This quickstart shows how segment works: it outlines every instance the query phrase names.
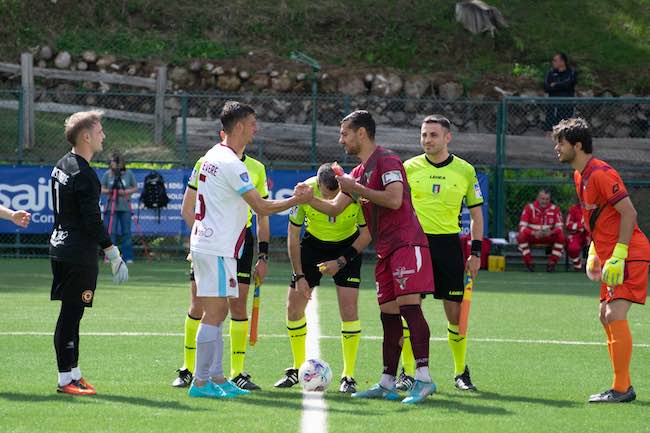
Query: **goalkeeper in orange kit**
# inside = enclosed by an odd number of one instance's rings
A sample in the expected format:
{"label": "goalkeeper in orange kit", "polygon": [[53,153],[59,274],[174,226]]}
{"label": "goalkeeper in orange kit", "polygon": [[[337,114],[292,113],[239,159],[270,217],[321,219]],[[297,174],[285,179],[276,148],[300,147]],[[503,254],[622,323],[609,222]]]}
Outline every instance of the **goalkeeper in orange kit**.
{"label": "goalkeeper in orange kit", "polygon": [[619,174],[608,164],[592,156],[592,139],[588,123],[580,118],[565,119],[553,128],[553,137],[558,158],[562,162],[569,163],[575,169],[574,180],[582,208],[586,227],[592,238],[587,263],[586,272],[590,279],[601,282],[600,299],[600,319],[606,333],[609,353],[614,373],[612,388],[589,397],[589,403],[613,403],[633,401],[637,396],[631,384],[629,368],[632,352],[632,338],[627,319],[627,313],[633,303],[644,304],[647,295],[648,279],[648,268],[650,261],[650,243],[637,224],[637,214]]}

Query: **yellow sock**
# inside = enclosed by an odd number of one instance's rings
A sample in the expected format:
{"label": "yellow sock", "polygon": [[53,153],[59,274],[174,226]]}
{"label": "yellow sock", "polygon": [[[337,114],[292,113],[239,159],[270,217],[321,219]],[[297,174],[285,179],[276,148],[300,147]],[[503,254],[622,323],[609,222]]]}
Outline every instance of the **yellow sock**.
{"label": "yellow sock", "polygon": [[195,365],[196,343],[196,334],[200,323],[200,319],[195,319],[188,315],[185,319],[184,334],[184,364],[182,369],[186,369],[193,373]]}
{"label": "yellow sock", "polygon": [[286,323],[293,357],[293,368],[298,369],[305,362],[307,328],[306,317],[303,316],[302,318],[296,321],[291,321],[287,319]]}
{"label": "yellow sock", "polygon": [[361,329],[360,320],[345,322],[341,322],[341,334],[342,351],[344,364],[342,376],[349,377],[354,377],[358,349],[361,333]]}
{"label": "yellow sock", "polygon": [[463,337],[458,334],[459,329],[458,325],[453,325],[448,322],[448,343],[452,353],[454,360],[455,375],[459,375],[463,373],[465,368],[465,363],[467,343],[467,336]]}
{"label": "yellow sock", "polygon": [[401,354],[402,364],[405,374],[409,376],[414,377],[415,373],[415,360],[410,339],[410,332],[407,324],[404,318],[402,318],[403,336],[403,341],[402,350]]}
{"label": "yellow sock", "polygon": [[248,330],[248,319],[242,320],[235,320],[231,318],[230,325],[230,330],[231,364],[230,377],[234,378],[244,371],[244,365],[246,349],[246,342]]}

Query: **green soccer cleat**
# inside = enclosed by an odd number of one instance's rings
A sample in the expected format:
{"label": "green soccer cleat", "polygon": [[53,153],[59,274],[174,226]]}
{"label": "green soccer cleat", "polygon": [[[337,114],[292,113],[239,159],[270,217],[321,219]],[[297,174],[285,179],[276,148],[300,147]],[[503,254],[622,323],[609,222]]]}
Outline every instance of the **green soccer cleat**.
{"label": "green soccer cleat", "polygon": [[379,384],[375,384],[366,391],[356,392],[350,395],[353,398],[382,399],[386,399],[392,401],[398,400],[401,397],[397,393],[394,388],[390,389],[385,388]]}
{"label": "green soccer cleat", "polygon": [[436,387],[435,383],[431,382],[427,382],[416,380],[410,393],[410,395],[402,400],[402,404],[416,404],[422,402],[426,397],[435,393],[436,391]]}

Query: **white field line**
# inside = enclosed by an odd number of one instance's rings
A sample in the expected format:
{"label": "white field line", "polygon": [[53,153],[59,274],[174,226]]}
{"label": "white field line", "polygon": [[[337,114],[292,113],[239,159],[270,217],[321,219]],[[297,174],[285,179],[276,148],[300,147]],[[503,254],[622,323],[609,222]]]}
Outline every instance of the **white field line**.
{"label": "white field line", "polygon": [[[471,338],[471,342],[515,344],[563,345],[588,346],[604,346],[605,342],[587,341],[557,340],[539,339],[519,339],[497,338]],[[84,336],[119,337],[183,337],[184,333],[160,332],[86,332],[79,335]],[[53,332],[12,331],[1,331],[0,336],[38,336],[51,337]],[[287,338],[286,334],[261,334],[259,338]],[[381,336],[367,336],[361,336],[361,339],[368,340],[382,340]],[[340,336],[319,335],[318,339],[340,339]],[[646,343],[635,343],[633,347],[644,348],[650,348],[650,344]],[[447,338],[437,337],[431,337],[430,340],[436,342],[447,342]],[[308,324],[311,334],[312,324],[311,319]],[[228,334],[223,335],[228,337]]]}
{"label": "white field line", "polygon": [[[327,416],[327,410],[324,398],[322,392],[309,392],[303,391],[303,408],[301,420],[301,433],[327,433],[327,428],[326,422]],[[306,311],[307,323],[308,329],[306,343],[306,355],[307,359],[313,358],[320,359],[320,348],[319,344],[320,336],[320,326],[318,310],[318,288],[312,292],[312,298],[308,304]]]}

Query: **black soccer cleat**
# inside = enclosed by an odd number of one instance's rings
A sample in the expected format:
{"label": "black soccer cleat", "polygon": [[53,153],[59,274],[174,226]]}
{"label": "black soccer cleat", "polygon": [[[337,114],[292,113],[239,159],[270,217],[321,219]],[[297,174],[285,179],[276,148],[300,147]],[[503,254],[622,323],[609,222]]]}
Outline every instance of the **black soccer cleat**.
{"label": "black soccer cleat", "polygon": [[251,380],[251,376],[248,373],[242,372],[231,380],[241,389],[250,391],[261,390],[261,388]]}
{"label": "black soccer cleat", "polygon": [[357,384],[353,377],[342,377],[340,381],[340,383],[339,392],[344,393],[355,393],[357,390]]}
{"label": "black soccer cleat", "polygon": [[615,390],[614,389],[610,389],[599,394],[595,394],[590,396],[588,402],[591,403],[625,403],[634,401],[636,398],[636,394],[633,387],[631,385],[626,392],[622,393]]}
{"label": "black soccer cleat", "polygon": [[178,376],[172,383],[173,387],[183,388],[187,387],[191,384],[193,377],[192,373],[186,369],[177,369]]}
{"label": "black soccer cleat", "polygon": [[299,383],[298,376],[298,369],[293,368],[285,369],[285,373],[283,377],[274,384],[274,387],[279,388],[290,388]]}
{"label": "black soccer cleat", "polygon": [[403,368],[396,382],[396,390],[406,392],[411,390],[415,382],[414,378],[406,374]]}
{"label": "black soccer cleat", "polygon": [[467,391],[476,391],[477,389],[471,380],[469,368],[466,365],[463,374],[457,375],[454,379],[455,383],[455,387],[460,390]]}

